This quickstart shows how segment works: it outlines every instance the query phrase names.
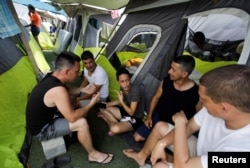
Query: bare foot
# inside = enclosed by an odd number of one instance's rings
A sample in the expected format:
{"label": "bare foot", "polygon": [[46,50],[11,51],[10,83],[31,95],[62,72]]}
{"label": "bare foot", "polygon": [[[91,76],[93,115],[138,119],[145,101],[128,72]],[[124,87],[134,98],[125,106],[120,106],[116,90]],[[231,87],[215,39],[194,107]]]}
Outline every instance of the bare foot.
{"label": "bare foot", "polygon": [[113,154],[107,154],[100,152],[96,151],[95,154],[90,154],[89,157],[89,162],[92,163],[97,163],[104,164],[111,163],[113,159]]}
{"label": "bare foot", "polygon": [[136,152],[132,149],[125,149],[124,151],[123,149],[124,156],[125,154],[128,158],[132,158],[133,159],[141,166],[145,165],[145,159],[141,156],[140,156],[139,152]]}

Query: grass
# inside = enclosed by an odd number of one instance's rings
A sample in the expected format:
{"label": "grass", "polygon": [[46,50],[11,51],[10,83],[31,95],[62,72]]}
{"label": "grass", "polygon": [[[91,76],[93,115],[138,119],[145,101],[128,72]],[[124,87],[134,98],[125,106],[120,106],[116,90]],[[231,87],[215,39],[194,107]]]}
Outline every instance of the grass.
{"label": "grass", "polygon": [[[106,153],[110,153],[114,154],[114,159],[111,163],[104,165],[88,163],[88,158],[87,153],[83,147],[82,147],[78,141],[70,145],[66,154],[71,157],[71,161],[70,165],[75,168],[81,168],[85,167],[92,168],[102,167],[113,168],[137,168],[139,167],[135,161],[126,157],[122,152],[122,150],[129,147],[128,143],[124,140],[121,136],[117,135],[111,137],[107,135],[108,128],[104,121],[96,116],[97,110],[91,110],[87,117],[89,124],[92,137],[93,144],[95,148],[101,151]],[[34,139],[31,149],[30,157],[29,161],[31,168],[36,168],[41,167],[46,160],[44,154],[42,150],[41,144],[38,140]]]}

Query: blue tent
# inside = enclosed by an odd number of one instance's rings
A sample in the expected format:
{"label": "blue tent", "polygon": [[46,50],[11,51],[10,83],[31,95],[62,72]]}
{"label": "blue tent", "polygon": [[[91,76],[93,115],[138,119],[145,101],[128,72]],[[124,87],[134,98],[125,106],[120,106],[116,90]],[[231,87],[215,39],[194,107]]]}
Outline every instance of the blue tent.
{"label": "blue tent", "polygon": [[66,16],[68,15],[64,12],[64,10],[63,9],[59,10],[54,7],[54,6],[44,2],[42,2],[38,0],[11,0],[15,3],[26,5],[32,4],[30,5],[32,5],[36,8],[42,10],[49,11],[53,13],[60,14]]}

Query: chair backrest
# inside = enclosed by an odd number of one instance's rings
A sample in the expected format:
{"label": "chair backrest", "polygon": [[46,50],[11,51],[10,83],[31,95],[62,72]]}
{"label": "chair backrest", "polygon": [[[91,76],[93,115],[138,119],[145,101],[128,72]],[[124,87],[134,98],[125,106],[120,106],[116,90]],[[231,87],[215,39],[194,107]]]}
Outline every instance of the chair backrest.
{"label": "chair backrest", "polygon": [[58,36],[55,43],[54,47],[53,52],[57,54],[61,53],[62,51],[66,51],[67,48],[72,38],[72,33],[65,30],[63,30],[61,29],[58,34]]}

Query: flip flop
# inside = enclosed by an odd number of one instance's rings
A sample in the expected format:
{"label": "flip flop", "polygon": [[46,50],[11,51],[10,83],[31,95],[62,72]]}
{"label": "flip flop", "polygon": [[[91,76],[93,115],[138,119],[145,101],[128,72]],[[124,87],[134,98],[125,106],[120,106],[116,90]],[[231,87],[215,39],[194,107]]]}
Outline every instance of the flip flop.
{"label": "flip flop", "polygon": [[[114,154],[113,156],[109,154],[107,154],[107,156],[103,159],[104,160],[100,162],[96,161],[88,161],[89,163],[102,164],[104,165],[105,164],[111,163],[113,161],[114,157]],[[105,163],[105,162],[109,157],[113,157],[112,158],[109,162]]]}

